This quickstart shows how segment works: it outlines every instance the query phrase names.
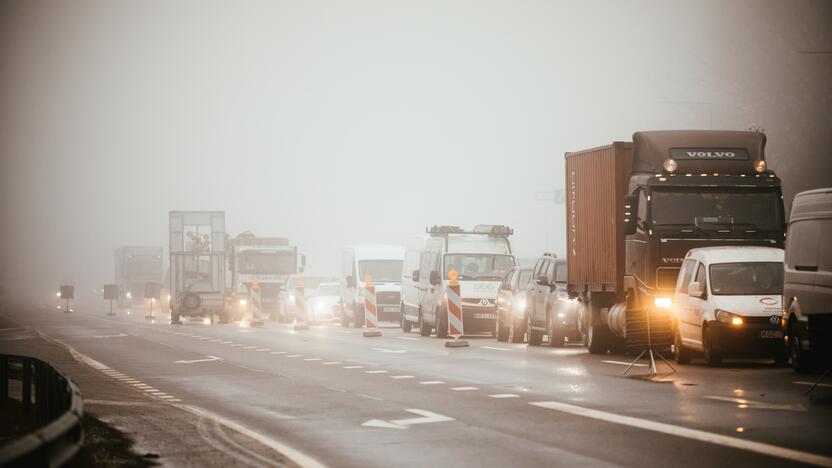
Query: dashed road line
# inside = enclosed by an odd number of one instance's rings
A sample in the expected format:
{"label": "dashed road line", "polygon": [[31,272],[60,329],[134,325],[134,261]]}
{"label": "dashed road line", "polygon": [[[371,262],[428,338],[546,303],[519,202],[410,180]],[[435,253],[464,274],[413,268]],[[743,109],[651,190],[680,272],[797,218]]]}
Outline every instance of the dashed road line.
{"label": "dashed road line", "polygon": [[410,375],[394,375],[396,376],[391,376],[392,379],[411,379],[415,378],[414,376]]}
{"label": "dashed road line", "polygon": [[293,354],[285,356],[288,358],[292,358],[303,357],[303,355],[301,354]]}
{"label": "dashed road line", "polygon": [[245,345],[241,344],[234,343],[229,346],[234,347],[241,347]]}
{"label": "dashed road line", "polygon": [[304,361],[319,361],[322,359],[318,358],[305,358]]}
{"label": "dashed road line", "polygon": [[273,351],[269,353],[273,355],[277,355],[286,354],[286,352],[284,351]]}
{"label": "dashed road line", "polygon": [[442,381],[435,380],[433,381],[420,381],[419,384],[424,385],[436,385],[443,384],[446,382]]}
{"label": "dashed road line", "polygon": [[513,349],[509,348],[498,347],[488,346],[480,346],[481,349],[485,349],[501,351],[510,351]]}
{"label": "dashed road line", "polygon": [[253,346],[246,346],[241,349],[254,349],[257,347]]}
{"label": "dashed road line", "polygon": [[343,366],[343,369],[360,369],[364,367],[362,366],[356,365],[352,365],[350,366]]}
{"label": "dashed road line", "polygon": [[269,348],[260,348],[256,350],[258,351],[256,352],[264,352],[271,351],[271,349]]}
{"label": "dashed road line", "polygon": [[338,361],[327,361],[329,362],[324,362],[321,364],[326,365],[337,365],[342,363]]}
{"label": "dashed road line", "polygon": [[420,339],[419,338],[411,337],[397,336],[396,338],[398,339],[410,341],[420,341]]}
{"label": "dashed road line", "polygon": [[367,370],[369,371],[365,371],[365,373],[370,374],[379,374],[388,373],[388,371],[386,370]]}
{"label": "dashed road line", "polygon": [[230,344],[233,342],[229,341],[219,341],[219,344]]}
{"label": "dashed road line", "polygon": [[475,391],[480,389],[477,387],[472,387],[468,386],[466,387],[451,387],[450,390],[455,391]]}
{"label": "dashed road line", "polygon": [[[815,382],[801,381],[795,381],[792,383],[799,385],[805,385],[810,386],[815,385]],[[832,388],[832,384],[818,383],[816,387]]]}
{"label": "dashed road line", "polygon": [[516,394],[490,394],[489,397],[494,398],[500,399],[509,398],[516,398],[520,396]]}

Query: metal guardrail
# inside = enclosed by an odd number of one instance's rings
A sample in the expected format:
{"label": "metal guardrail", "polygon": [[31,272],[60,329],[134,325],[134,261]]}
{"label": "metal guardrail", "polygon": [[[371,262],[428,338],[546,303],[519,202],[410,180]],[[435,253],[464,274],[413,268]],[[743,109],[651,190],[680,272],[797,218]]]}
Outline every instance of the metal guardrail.
{"label": "metal guardrail", "polygon": [[83,441],[81,422],[83,414],[83,401],[76,385],[60,371],[43,361],[30,357],[0,354],[0,402],[5,403],[10,399],[10,382],[16,380],[21,381],[21,400],[23,411],[32,415],[40,425],[38,429],[11,441],[0,447],[0,466],[11,467],[61,466],[70,460],[78,451]]}

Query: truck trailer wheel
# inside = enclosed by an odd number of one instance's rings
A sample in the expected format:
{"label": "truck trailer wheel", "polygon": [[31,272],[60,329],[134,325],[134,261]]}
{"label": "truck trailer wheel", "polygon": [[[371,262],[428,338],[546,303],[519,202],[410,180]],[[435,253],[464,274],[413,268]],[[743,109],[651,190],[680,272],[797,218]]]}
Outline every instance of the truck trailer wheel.
{"label": "truck trailer wheel", "polygon": [[609,346],[609,338],[610,332],[607,325],[595,324],[589,323],[587,327],[586,344],[588,349],[591,354],[605,354]]}

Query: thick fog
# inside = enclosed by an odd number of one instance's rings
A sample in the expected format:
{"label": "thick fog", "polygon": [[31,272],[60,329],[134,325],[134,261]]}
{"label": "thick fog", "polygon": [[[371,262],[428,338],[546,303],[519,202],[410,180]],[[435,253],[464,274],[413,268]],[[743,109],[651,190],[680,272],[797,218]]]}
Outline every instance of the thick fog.
{"label": "thick fog", "polygon": [[832,1],[642,1],[638,2],[470,1],[175,1],[20,1],[4,1],[0,7],[0,142],[2,197],[2,282],[8,294],[50,295],[62,281],[89,289],[113,280],[113,250],[122,245],[167,245],[168,210],[225,210],[230,235],[249,230],[260,236],[286,236],[308,256],[308,272],[336,274],[343,244],[362,242],[401,243],[433,224],[507,224],[515,228],[514,247],[519,257],[534,257],[544,250],[560,251],[565,243],[562,197],[564,152],[630,139],[634,131],[656,129],[765,129],[769,164],[783,179],[787,202],[798,191],[832,184]]}

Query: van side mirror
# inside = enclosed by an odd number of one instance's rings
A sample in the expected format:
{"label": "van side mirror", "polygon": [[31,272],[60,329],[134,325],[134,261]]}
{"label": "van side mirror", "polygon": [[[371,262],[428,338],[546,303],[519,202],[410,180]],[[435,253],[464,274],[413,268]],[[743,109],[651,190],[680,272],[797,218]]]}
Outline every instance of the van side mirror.
{"label": "van side mirror", "polygon": [[354,288],[355,286],[355,280],[353,276],[351,275],[350,275],[346,277],[346,286],[349,288]]}
{"label": "van side mirror", "polygon": [[440,284],[441,280],[441,278],[439,274],[439,272],[434,270],[430,272],[429,280],[430,284],[435,286]]}
{"label": "van side mirror", "polygon": [[412,281],[417,282],[421,281],[420,280],[420,270],[417,269],[412,272]]}
{"label": "van side mirror", "polygon": [[539,285],[544,286],[549,286],[549,281],[547,276],[543,275],[542,275],[538,277],[537,282]]}
{"label": "van side mirror", "polygon": [[639,198],[637,194],[625,195],[623,202],[624,204],[624,227],[625,235],[631,235],[636,233],[638,225],[637,222],[639,206]]}
{"label": "van side mirror", "polygon": [[688,295],[692,297],[702,298],[704,296],[704,292],[702,286],[699,282],[691,282],[688,287]]}

